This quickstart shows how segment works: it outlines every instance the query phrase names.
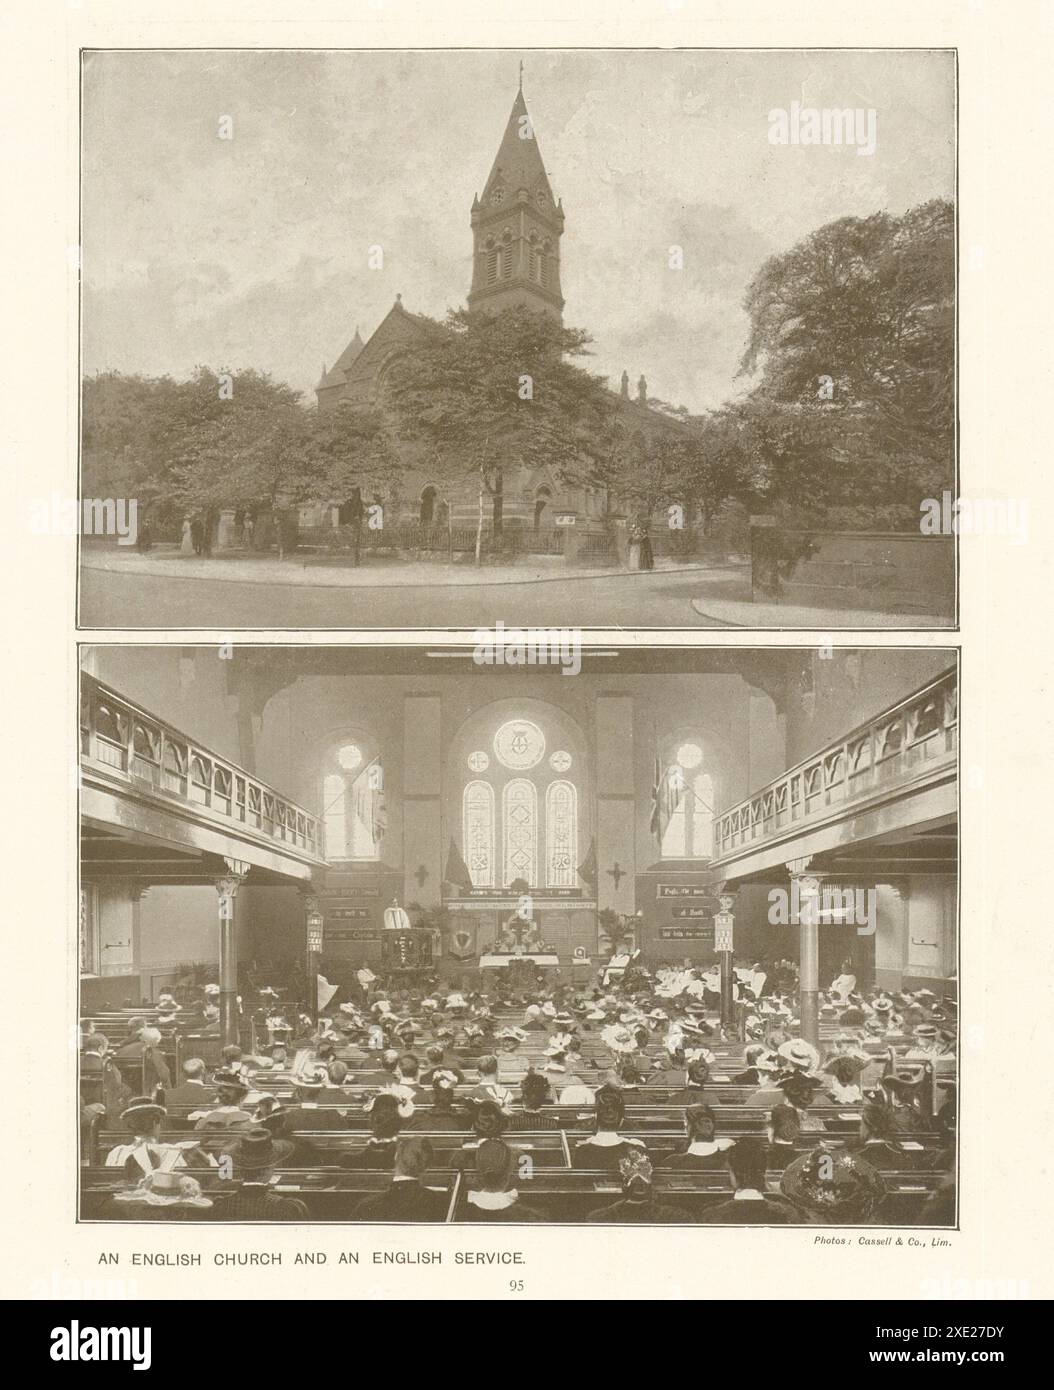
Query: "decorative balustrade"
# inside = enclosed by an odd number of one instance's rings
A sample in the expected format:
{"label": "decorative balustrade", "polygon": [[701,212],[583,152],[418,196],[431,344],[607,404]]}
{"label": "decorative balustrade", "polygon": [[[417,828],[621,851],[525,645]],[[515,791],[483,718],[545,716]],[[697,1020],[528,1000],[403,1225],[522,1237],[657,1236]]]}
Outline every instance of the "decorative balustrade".
{"label": "decorative balustrade", "polygon": [[952,670],[793,768],[755,794],[718,816],[715,826],[715,859],[719,860],[745,847],[756,845],[795,827],[807,828],[842,807],[849,807],[912,780],[925,770],[956,759],[958,732],[957,675]]}
{"label": "decorative balustrade", "polygon": [[320,821],[236,765],[220,757],[87,674],[82,674],[80,701],[80,757],[126,775],[132,786],[195,808],[209,820],[254,833],[322,859],[323,847]]}

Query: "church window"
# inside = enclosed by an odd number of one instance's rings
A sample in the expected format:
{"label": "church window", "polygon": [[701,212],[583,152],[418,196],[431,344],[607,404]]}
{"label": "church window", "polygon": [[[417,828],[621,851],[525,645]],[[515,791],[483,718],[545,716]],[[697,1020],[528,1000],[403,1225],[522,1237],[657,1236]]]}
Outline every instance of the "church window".
{"label": "church window", "polygon": [[493,746],[495,754],[502,765],[512,770],[522,771],[536,766],[545,753],[545,738],[540,728],[528,720],[512,720],[502,725],[495,734]]}
{"label": "church window", "polygon": [[486,257],[486,281],[488,285],[496,282],[499,276],[500,271],[501,251],[496,247],[492,247],[487,250]]}
{"label": "church window", "polygon": [[552,782],[546,791],[546,886],[550,888],[570,888],[575,887],[577,830],[576,790],[572,783],[564,781]]}
{"label": "church window", "polygon": [[479,888],[494,887],[494,792],[489,784],[476,780],[466,786],[463,798],[463,841],[465,848],[465,858],[473,886]]}
{"label": "church window", "polygon": [[504,887],[521,877],[530,885],[537,884],[537,794],[533,782],[521,778],[509,782],[505,787],[503,800],[504,844]]}
{"label": "church window", "polygon": [[370,759],[360,744],[349,741],[335,749],[322,780],[322,819],[324,827],[326,857],[331,861],[378,860],[387,824],[387,811],[381,762],[376,758]]}
{"label": "church window", "polygon": [[577,866],[580,861],[577,776],[572,780],[571,769],[578,764],[566,747],[561,745],[547,758],[546,736],[536,722],[523,718],[505,720],[494,734],[491,751],[480,747],[466,753],[466,780],[461,791],[462,852],[473,886],[501,891],[520,878],[534,889],[574,889],[578,883]]}
{"label": "church window", "polygon": [[661,857],[677,859],[709,859],[713,852],[714,787],[712,777],[703,769],[704,755],[702,744],[689,740],[677,748],[673,762],[667,766],[665,783],[671,807],[669,818],[661,843]]}

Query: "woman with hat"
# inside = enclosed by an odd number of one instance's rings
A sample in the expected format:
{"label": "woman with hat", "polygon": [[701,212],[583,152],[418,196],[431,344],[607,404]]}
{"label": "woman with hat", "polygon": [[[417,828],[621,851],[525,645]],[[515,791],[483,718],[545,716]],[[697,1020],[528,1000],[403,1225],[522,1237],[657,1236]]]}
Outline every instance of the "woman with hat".
{"label": "woman with hat", "polygon": [[716,1118],[712,1109],[703,1103],[687,1106],[685,1113],[685,1127],[688,1144],[684,1151],[669,1156],[662,1160],[661,1166],[681,1171],[724,1171],[727,1163],[727,1151],[732,1147],[733,1141],[727,1137],[718,1138],[716,1134]]}
{"label": "woman with hat", "polygon": [[364,1108],[370,1119],[371,1133],[363,1149],[342,1157],[340,1166],[352,1169],[374,1169],[389,1170],[393,1167],[398,1137],[404,1122],[413,1116],[413,1103],[402,1102],[393,1094],[382,1092],[371,1099]]}
{"label": "woman with hat", "polygon": [[163,1106],[154,1103],[150,1097],[140,1096],[132,1099],[121,1115],[121,1119],[128,1129],[131,1137],[127,1143],[116,1145],[107,1153],[105,1167],[122,1167],[128,1175],[136,1178],[160,1169],[169,1172],[189,1165],[189,1160],[194,1159],[202,1166],[215,1162],[201,1151],[197,1141],[192,1140],[173,1143],[163,1143],[160,1137],[163,1123],[167,1113]]}
{"label": "woman with hat", "polygon": [[455,1132],[466,1128],[467,1120],[456,1112],[454,1106],[455,1089],[459,1082],[459,1074],[437,1066],[430,1074],[432,1091],[431,1109],[416,1112],[406,1128],[413,1130]]}
{"label": "woman with hat", "polygon": [[861,1224],[871,1220],[878,1205],[887,1193],[878,1173],[867,1160],[843,1148],[821,1147],[803,1154],[786,1168],[780,1182],[780,1190],[787,1199],[813,1218],[818,1218],[825,1224]]}
{"label": "woman with hat", "polygon": [[218,1103],[207,1111],[191,1113],[190,1118],[196,1120],[195,1130],[244,1127],[251,1122],[251,1114],[243,1108],[241,1103],[250,1088],[237,1072],[218,1071],[213,1076],[213,1087]]}
{"label": "woman with hat", "polygon": [[870,1059],[842,1053],[833,1057],[824,1065],[825,1088],[830,1098],[837,1105],[853,1105],[860,1104],[864,1098],[860,1080],[862,1072],[870,1065]]}
{"label": "woman with hat", "polygon": [[276,1139],[268,1127],[253,1127],[240,1136],[231,1156],[233,1163],[233,1187],[225,1191],[225,1199],[219,1213],[224,1221],[306,1221],[310,1218],[307,1206],[297,1199],[272,1191],[269,1185],[275,1169],[281,1166],[288,1167],[295,1163],[294,1144]]}
{"label": "woman with hat", "polygon": [[196,1219],[201,1212],[211,1210],[213,1202],[202,1195],[201,1185],[191,1176],[161,1169],[142,1175],[136,1186],[129,1191],[115,1193],[113,1199],[118,1217],[134,1217],[138,1220],[179,1220]]}
{"label": "woman with hat", "polygon": [[521,1080],[520,1089],[522,1111],[512,1116],[511,1126],[514,1131],[547,1131],[562,1128],[562,1123],[559,1117],[551,1113],[545,1113],[544,1107],[553,1104],[553,1097],[549,1082],[546,1077],[536,1072],[531,1067]]}
{"label": "woman with hat", "polygon": [[743,1071],[733,1076],[732,1080],[735,1085],[758,1086],[768,1082],[778,1069],[777,1057],[762,1044],[752,1044],[746,1048],[744,1058],[746,1065]]}
{"label": "woman with hat", "polygon": [[489,1054],[478,1057],[479,1083],[469,1094],[469,1099],[473,1101],[490,1101],[507,1113],[511,1111],[513,1097],[511,1091],[498,1081],[498,1060],[495,1055]]}
{"label": "woman with hat", "polygon": [[594,1102],[595,1110],[595,1130],[592,1136],[577,1143],[572,1154],[572,1166],[577,1169],[598,1169],[617,1173],[620,1159],[632,1151],[643,1150],[644,1146],[640,1140],[624,1136],[620,1131],[625,1122],[625,1107],[621,1093],[612,1086],[604,1085],[596,1094]]}

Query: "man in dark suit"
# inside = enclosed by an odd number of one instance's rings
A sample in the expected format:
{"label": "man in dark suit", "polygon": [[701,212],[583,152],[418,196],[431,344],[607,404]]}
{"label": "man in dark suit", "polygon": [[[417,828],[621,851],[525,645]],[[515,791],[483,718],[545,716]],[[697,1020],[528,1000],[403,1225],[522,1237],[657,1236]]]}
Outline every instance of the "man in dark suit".
{"label": "man in dark suit", "polygon": [[445,1219],[448,1201],[445,1193],[425,1187],[421,1178],[433,1162],[433,1146],[426,1137],[409,1136],[398,1140],[391,1185],[381,1193],[362,1199],[353,1212],[355,1220],[370,1222],[409,1221],[418,1222],[437,1222]]}
{"label": "man in dark suit", "polygon": [[203,1059],[191,1057],[182,1065],[183,1079],[181,1084],[165,1089],[165,1104],[169,1109],[188,1107],[206,1109],[211,1109],[216,1103],[215,1091],[206,1083],[206,1069]]}

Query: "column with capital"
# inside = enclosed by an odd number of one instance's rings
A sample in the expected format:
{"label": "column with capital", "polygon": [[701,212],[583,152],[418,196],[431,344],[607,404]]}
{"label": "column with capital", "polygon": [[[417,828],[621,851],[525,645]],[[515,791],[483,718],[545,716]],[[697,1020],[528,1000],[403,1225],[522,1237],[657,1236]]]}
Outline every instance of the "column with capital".
{"label": "column with capital", "polygon": [[819,1046],[818,970],[819,964],[818,936],[823,875],[808,871],[813,858],[809,856],[787,862],[786,866],[791,880],[790,889],[791,921],[797,920],[799,928],[799,1002],[800,1036],[814,1046]]}
{"label": "column with capital", "polygon": [[220,1036],[224,1045],[240,1042],[237,1002],[238,982],[237,939],[236,934],[236,902],[238,891],[251,868],[247,862],[223,857],[228,873],[214,881],[218,897],[219,936],[219,982]]}

